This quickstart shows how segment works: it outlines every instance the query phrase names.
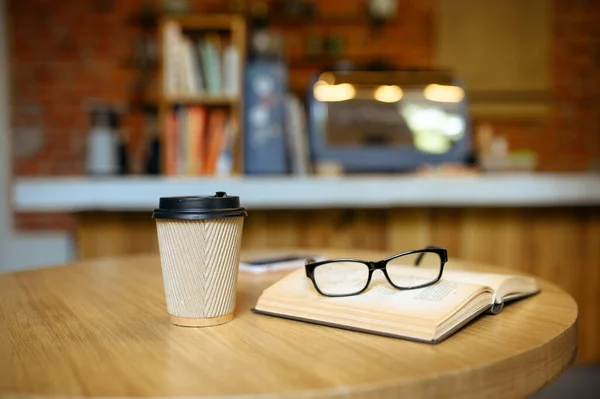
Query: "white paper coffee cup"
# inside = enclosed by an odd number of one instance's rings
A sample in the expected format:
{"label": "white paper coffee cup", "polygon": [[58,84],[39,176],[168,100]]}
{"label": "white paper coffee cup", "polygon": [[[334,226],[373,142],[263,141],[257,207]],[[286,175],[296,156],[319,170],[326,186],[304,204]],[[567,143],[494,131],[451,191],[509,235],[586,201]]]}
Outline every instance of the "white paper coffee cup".
{"label": "white paper coffee cup", "polygon": [[244,217],[248,214],[239,205],[239,197],[231,197],[220,191],[215,196],[195,197],[169,197],[161,198],[159,208],[154,211],[153,216],[156,220],[161,263],[167,308],[172,323],[183,326],[211,326],[225,323],[233,319],[234,315],[240,250]]}

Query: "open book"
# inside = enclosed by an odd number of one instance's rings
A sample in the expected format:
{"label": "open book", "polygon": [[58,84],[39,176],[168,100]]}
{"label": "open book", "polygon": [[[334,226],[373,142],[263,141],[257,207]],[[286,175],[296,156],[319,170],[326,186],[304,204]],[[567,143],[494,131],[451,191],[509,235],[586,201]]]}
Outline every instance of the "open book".
{"label": "open book", "polygon": [[481,313],[488,311],[495,314],[500,312],[505,302],[529,296],[539,291],[535,279],[531,277],[445,269],[442,279],[437,283],[426,288],[409,290],[398,290],[389,285],[381,273],[375,271],[371,284],[365,293],[353,296],[333,298],[323,296],[316,292],[309,278],[306,277],[304,267],[284,277],[264,291],[253,310],[258,313],[358,331],[432,343],[437,343],[448,337]]}

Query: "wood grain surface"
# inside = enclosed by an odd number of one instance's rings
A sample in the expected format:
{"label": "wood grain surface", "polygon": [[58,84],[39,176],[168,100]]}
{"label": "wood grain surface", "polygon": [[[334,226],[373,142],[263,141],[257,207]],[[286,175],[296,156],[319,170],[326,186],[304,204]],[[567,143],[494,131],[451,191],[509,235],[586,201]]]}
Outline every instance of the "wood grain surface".
{"label": "wood grain surface", "polygon": [[[552,283],[540,281],[542,294],[508,305],[499,316],[483,316],[449,339],[435,346],[325,327],[254,314],[250,310],[263,289],[283,275],[279,273],[258,276],[240,273],[235,320],[224,325],[205,328],[178,327],[171,324],[166,310],[158,255],[146,255],[82,262],[71,265],[0,275],[0,396],[37,397],[59,396],[82,397],[172,397],[176,396],[213,397],[341,397],[347,398],[450,397],[523,397],[537,390],[560,374],[573,360],[576,350],[577,305],[571,297]],[[317,251],[329,256],[350,256],[378,260],[388,252],[346,251]],[[474,266],[450,261],[449,267]]]}

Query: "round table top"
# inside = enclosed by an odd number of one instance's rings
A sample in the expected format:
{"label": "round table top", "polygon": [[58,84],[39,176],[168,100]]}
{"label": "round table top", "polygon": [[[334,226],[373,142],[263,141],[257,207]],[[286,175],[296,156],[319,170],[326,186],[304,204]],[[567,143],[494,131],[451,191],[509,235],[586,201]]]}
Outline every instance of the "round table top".
{"label": "round table top", "polygon": [[[0,396],[153,397],[352,397],[484,397],[501,392],[502,397],[525,397],[558,376],[573,361],[576,351],[577,305],[571,297],[553,284],[540,280],[541,294],[507,305],[499,316],[482,316],[440,344],[432,345],[350,331],[255,314],[251,310],[262,290],[286,273],[280,272],[254,276],[240,271],[236,315],[233,322],[210,328],[188,328],[171,325],[166,311],[159,259],[155,254],[122,258],[82,262],[64,266],[0,275]],[[381,259],[383,254],[363,251],[310,251],[333,257],[346,256],[368,259]],[[450,261],[449,267],[474,267],[468,264]]]}

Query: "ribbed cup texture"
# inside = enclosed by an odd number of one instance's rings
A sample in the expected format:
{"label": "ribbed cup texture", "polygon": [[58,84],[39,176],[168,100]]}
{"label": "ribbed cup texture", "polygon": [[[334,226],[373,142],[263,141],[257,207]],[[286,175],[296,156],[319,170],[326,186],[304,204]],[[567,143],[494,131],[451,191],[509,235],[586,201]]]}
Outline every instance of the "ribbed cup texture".
{"label": "ribbed cup texture", "polygon": [[175,316],[191,318],[205,318],[221,316],[233,312],[235,308],[237,277],[243,223],[243,217],[191,221],[168,219],[156,219],[165,292],[168,312]]}

